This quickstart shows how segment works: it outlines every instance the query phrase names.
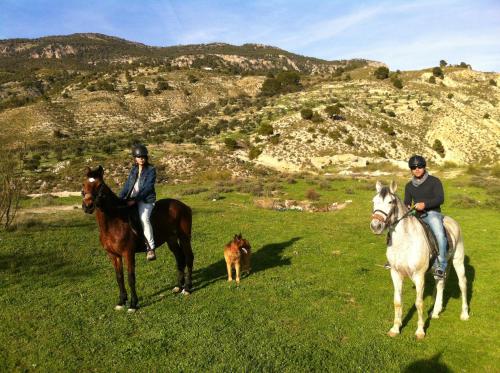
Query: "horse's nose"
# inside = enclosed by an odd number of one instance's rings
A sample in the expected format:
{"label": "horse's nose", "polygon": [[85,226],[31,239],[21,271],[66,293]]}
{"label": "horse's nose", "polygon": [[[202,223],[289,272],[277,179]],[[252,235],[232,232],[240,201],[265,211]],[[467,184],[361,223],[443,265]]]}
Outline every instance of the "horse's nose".
{"label": "horse's nose", "polygon": [[370,227],[373,233],[379,234],[380,233],[382,229],[382,225],[381,222],[375,219],[373,219],[370,224]]}

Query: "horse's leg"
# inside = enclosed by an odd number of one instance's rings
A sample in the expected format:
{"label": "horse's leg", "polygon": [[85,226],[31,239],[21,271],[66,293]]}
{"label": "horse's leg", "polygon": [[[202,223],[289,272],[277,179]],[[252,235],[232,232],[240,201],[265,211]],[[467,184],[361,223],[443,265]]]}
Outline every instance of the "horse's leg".
{"label": "horse's leg", "polygon": [[181,236],[179,239],[180,244],[184,257],[184,262],[187,267],[187,272],[185,277],[185,281],[184,292],[189,294],[192,290],[192,276],[194,259],[194,255],[192,251],[191,242],[191,238],[188,236]]}
{"label": "horse's leg", "polygon": [[135,264],[135,253],[133,248],[126,252],[125,256],[127,261],[128,281],[131,297],[130,303],[129,312],[135,312],[138,307],[138,298],[136,292]]}
{"label": "horse's leg", "polygon": [[442,310],[443,299],[443,295],[445,283],[445,279],[438,279],[440,280],[436,280],[436,297],[434,306],[432,312],[432,318],[434,319],[438,319],[440,314]]}
{"label": "horse's leg", "polygon": [[167,245],[174,255],[176,262],[177,271],[177,275],[176,284],[172,291],[175,293],[181,292],[184,285],[184,277],[185,259],[180,246],[175,237],[170,237],[167,241]]}
{"label": "horse's leg", "polygon": [[425,273],[421,274],[417,274],[413,276],[413,281],[415,285],[416,289],[416,296],[415,305],[417,310],[418,318],[418,324],[417,329],[415,334],[418,339],[423,339],[425,336],[424,326],[423,311],[423,299],[425,279],[424,280]]}
{"label": "horse's leg", "polygon": [[395,270],[391,268],[391,275],[394,287],[394,308],[395,314],[393,327],[389,330],[388,335],[392,337],[396,336],[400,333],[400,329],[402,322],[402,295],[403,277]]}
{"label": "horse's leg", "polygon": [[461,320],[468,320],[469,318],[467,299],[467,280],[465,274],[465,270],[464,266],[463,257],[459,258],[453,258],[453,265],[457,274],[462,298],[462,309],[460,317]]}
{"label": "horse's leg", "polygon": [[119,300],[116,306],[115,305],[115,310],[122,310],[127,300],[127,295],[124,282],[122,257],[118,256],[110,256],[110,260],[111,259],[115,270],[116,278],[119,287],[120,293]]}

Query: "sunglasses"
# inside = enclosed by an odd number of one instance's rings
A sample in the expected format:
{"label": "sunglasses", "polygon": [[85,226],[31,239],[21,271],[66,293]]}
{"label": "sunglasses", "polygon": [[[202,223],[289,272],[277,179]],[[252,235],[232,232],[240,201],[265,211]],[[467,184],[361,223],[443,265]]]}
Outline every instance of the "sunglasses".
{"label": "sunglasses", "polygon": [[144,159],[147,157],[143,156],[135,156],[135,158],[140,159]]}
{"label": "sunglasses", "polygon": [[410,169],[413,170],[418,169],[416,168],[421,169],[425,168],[422,166],[421,166],[411,166]]}

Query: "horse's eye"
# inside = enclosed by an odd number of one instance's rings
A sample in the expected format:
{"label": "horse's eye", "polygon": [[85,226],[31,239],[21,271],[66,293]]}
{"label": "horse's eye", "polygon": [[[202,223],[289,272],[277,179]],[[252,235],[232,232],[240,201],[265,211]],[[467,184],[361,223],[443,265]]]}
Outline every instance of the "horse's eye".
{"label": "horse's eye", "polygon": [[395,202],[392,200],[387,203],[392,204]]}
{"label": "horse's eye", "polygon": [[84,197],[85,195],[84,191],[82,189],[81,194],[81,196]]}

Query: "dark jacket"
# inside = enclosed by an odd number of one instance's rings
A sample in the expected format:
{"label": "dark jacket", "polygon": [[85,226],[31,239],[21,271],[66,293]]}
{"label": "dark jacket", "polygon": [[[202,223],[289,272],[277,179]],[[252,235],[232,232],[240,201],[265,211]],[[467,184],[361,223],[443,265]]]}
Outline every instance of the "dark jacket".
{"label": "dark jacket", "polygon": [[431,210],[441,212],[440,206],[444,203],[444,190],[441,181],[436,177],[429,175],[427,179],[422,184],[417,187],[414,186],[411,181],[406,184],[404,202],[407,207],[413,203],[425,202],[425,211],[429,211]]}
{"label": "dark jacket", "polygon": [[[156,194],[154,185],[156,178],[156,171],[154,167],[149,165],[142,169],[139,182],[139,190],[138,194],[134,198],[135,200],[144,202],[149,203],[154,203],[156,200]],[[139,169],[137,165],[134,165],[131,170],[124,186],[119,194],[119,198],[124,199],[129,198],[137,178]]]}

